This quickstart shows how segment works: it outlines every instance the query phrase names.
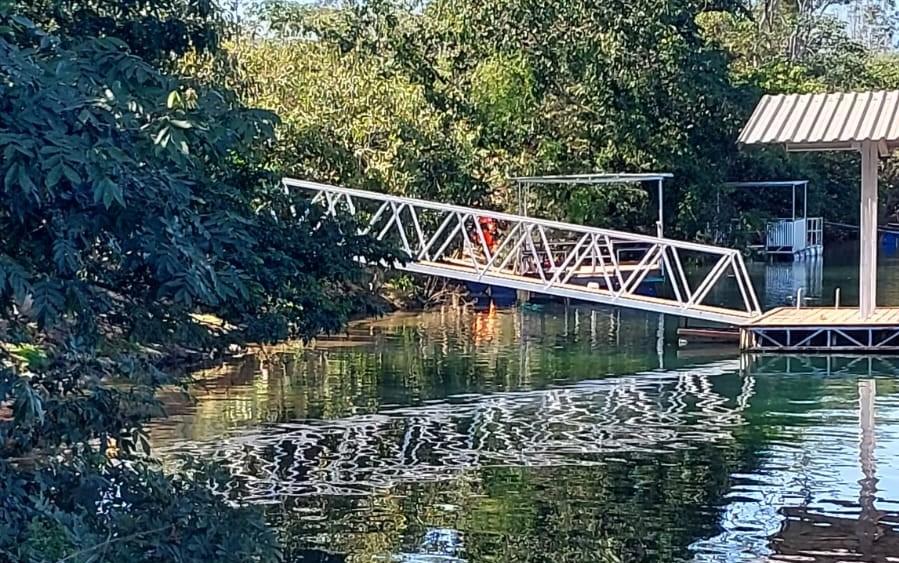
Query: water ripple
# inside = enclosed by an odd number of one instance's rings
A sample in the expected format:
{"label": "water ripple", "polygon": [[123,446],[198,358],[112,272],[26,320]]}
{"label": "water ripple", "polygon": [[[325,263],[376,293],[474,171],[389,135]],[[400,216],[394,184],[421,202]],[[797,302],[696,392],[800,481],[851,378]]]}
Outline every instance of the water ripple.
{"label": "water ripple", "polygon": [[500,393],[486,396],[451,397],[446,401],[411,407],[394,407],[371,414],[336,419],[278,424],[236,432],[214,441],[183,443],[162,451],[163,456],[177,451],[223,462],[237,477],[232,487],[239,488],[244,498],[257,502],[273,501],[286,496],[368,494],[395,486],[398,482],[440,479],[484,466],[544,466],[601,464],[608,461],[602,456],[624,451],[661,452],[693,447],[696,443],[732,440],[732,430],[744,423],[741,413],[752,390],[751,382],[743,387],[741,395],[732,400],[715,391],[714,379],[723,374],[737,374],[739,362],[728,361],[682,370],[644,373],[631,377],[594,381],[550,390]]}

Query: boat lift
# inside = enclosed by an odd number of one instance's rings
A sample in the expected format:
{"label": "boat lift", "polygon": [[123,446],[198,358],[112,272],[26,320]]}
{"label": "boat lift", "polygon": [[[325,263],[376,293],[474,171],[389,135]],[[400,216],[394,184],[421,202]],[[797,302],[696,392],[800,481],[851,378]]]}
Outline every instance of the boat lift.
{"label": "boat lift", "polygon": [[518,201],[518,215],[528,216],[527,202],[530,189],[534,186],[557,185],[595,185],[626,184],[655,184],[657,189],[657,212],[656,233],[659,238],[663,237],[664,229],[664,204],[663,185],[664,181],[672,178],[674,174],[666,172],[652,173],[599,173],[568,175],[526,176],[508,178],[515,183],[517,188],[516,192]]}
{"label": "boat lift", "polygon": [[[516,184],[518,214],[525,217],[529,216],[529,203],[530,192],[533,187],[553,185],[584,185],[589,186],[635,184],[654,184],[657,195],[657,218],[655,226],[656,236],[661,239],[664,235],[664,214],[663,185],[665,180],[672,178],[673,174],[665,172],[655,173],[601,173],[512,177],[508,179]],[[651,285],[662,280],[661,264],[642,264],[640,259],[645,253],[647,246],[639,243],[631,246],[623,245],[616,247],[614,260],[622,270],[644,269],[653,274],[644,279],[644,283]],[[596,259],[580,267],[572,276],[588,284],[603,285],[603,272],[607,267],[599,264]],[[576,244],[576,239],[565,242],[557,242],[552,245],[552,252],[562,254]],[[606,256],[610,261],[612,257]]]}
{"label": "boat lift", "polygon": [[[790,218],[775,218],[767,220],[764,239],[761,248],[765,256],[787,256],[794,260],[820,256],[823,252],[823,217],[808,217],[808,180],[787,180],[785,181],[760,181],[730,182],[725,184],[726,187],[744,189],[789,188],[792,192],[792,210]],[[802,212],[797,216],[798,192],[801,188],[802,196]]]}

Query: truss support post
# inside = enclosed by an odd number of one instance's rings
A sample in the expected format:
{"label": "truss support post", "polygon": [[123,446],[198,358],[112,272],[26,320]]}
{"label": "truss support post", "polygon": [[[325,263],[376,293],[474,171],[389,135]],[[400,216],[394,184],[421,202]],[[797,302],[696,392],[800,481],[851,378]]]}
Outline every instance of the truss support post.
{"label": "truss support post", "polygon": [[659,178],[657,187],[658,197],[658,214],[657,235],[659,238],[663,238],[664,229],[663,188],[663,180]]}
{"label": "truss support post", "polygon": [[527,290],[520,289],[516,291],[516,298],[517,302],[521,304],[528,303],[531,297],[531,291]]}

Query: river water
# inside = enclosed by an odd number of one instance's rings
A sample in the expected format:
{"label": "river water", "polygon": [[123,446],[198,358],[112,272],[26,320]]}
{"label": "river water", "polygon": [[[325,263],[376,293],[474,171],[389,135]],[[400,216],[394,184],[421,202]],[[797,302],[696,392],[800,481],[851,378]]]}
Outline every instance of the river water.
{"label": "river water", "polygon": [[[400,314],[355,325],[347,337],[324,341],[311,348],[246,360],[201,374],[195,402],[168,396],[170,417],[153,425],[153,447],[164,460],[183,452],[221,461],[235,476],[222,494],[263,505],[282,531],[290,560],[324,562],[629,562],[898,561],[899,552],[899,360],[873,357],[742,357],[732,349],[676,349],[675,322],[655,315],[584,305],[549,305]],[[830,303],[838,286],[846,303],[854,302],[854,266],[849,252],[825,256],[824,267],[758,266],[752,270],[768,306],[794,298],[799,282],[817,303]],[[881,302],[899,305],[895,258],[886,256],[881,265]]]}

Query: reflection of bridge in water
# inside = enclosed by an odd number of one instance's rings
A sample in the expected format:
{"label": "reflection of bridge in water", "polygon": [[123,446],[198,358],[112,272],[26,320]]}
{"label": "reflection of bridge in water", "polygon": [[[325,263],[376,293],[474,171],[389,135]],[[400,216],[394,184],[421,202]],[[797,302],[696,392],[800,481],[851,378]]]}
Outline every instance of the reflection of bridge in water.
{"label": "reflection of bridge in water", "polygon": [[[753,378],[740,378],[738,361],[725,361],[683,370],[647,372],[630,377],[587,382],[562,388],[536,391],[502,393],[486,396],[460,396],[420,406],[383,409],[377,414],[319,421],[279,424],[233,434],[220,440],[177,445],[178,453],[190,453],[223,462],[237,477],[231,487],[240,491],[244,499],[258,502],[273,501],[283,497],[324,494],[365,494],[403,482],[441,479],[480,467],[502,465],[529,466],[602,463],[605,456],[628,451],[673,451],[699,443],[732,439],[731,430],[743,422],[742,414],[753,392]],[[726,377],[731,396],[718,388]]]}
{"label": "reflection of bridge in water", "polygon": [[[485,488],[525,467],[536,485],[537,504],[556,510],[567,494],[583,495],[585,522],[567,522],[558,529],[577,536],[578,530],[600,531],[619,506],[637,501],[638,493],[605,497],[605,489],[580,490],[595,478],[609,487],[634,484],[620,477],[653,461],[664,467],[686,456],[708,456],[713,451],[738,452],[748,438],[745,429],[767,427],[776,434],[749,448],[757,462],[734,465],[716,493],[676,511],[719,509],[705,527],[684,536],[681,545],[694,562],[719,562],[722,552],[734,555],[729,561],[888,561],[897,545],[899,505],[894,484],[878,482],[873,462],[879,454],[884,467],[896,458],[890,451],[891,430],[899,419],[899,396],[887,382],[877,410],[880,450],[874,440],[874,375],[897,374],[896,361],[869,356],[747,356],[678,370],[655,370],[546,390],[453,396],[406,407],[379,406],[376,415],[339,415],[336,419],[274,424],[234,433],[221,439],[182,445],[177,449],[224,462],[236,476],[228,490],[241,498],[266,504],[300,497],[285,504],[319,539],[312,542],[347,554],[365,551],[355,542],[392,540],[389,549],[378,543],[371,553],[416,562],[425,554],[451,561],[477,560],[474,537],[497,533],[495,528],[465,519],[491,512],[467,496],[488,495],[487,507],[501,498],[514,507],[517,498]],[[671,492],[691,484],[655,476],[647,486]],[[389,519],[427,510],[416,526]],[[655,508],[649,503],[619,518],[648,516]],[[664,526],[684,525],[670,512],[664,512]],[[392,503],[407,494],[417,499],[401,507]],[[445,501],[460,513],[441,513]],[[558,475],[558,489],[542,490]],[[782,406],[795,400],[806,406],[793,409]],[[760,426],[758,417],[778,419]]]}

